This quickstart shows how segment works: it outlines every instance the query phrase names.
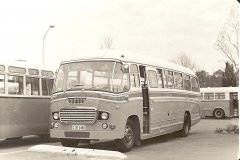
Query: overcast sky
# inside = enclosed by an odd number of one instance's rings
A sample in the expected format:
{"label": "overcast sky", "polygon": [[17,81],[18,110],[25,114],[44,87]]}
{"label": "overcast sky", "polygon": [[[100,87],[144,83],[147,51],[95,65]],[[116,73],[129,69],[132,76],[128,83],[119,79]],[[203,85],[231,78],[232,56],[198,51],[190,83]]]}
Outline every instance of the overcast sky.
{"label": "overcast sky", "polygon": [[105,36],[111,36],[113,39],[113,49],[128,51],[141,55],[147,55],[164,60],[169,60],[177,56],[179,53],[184,52],[192,58],[200,68],[212,73],[218,69],[223,69],[225,64],[226,58],[218,51],[213,47],[218,34],[222,29],[227,20],[231,9],[236,7],[240,4],[235,0],[203,0],[199,1],[185,0],[91,0],[50,0],[33,1],[29,0],[10,0],[8,1],[0,1],[0,50],[1,60],[11,60],[24,59],[29,63],[42,64],[42,59],[43,37],[49,26],[54,25],[55,27],[49,31],[45,39],[45,64],[52,66],[57,67],[62,60],[78,58],[88,54],[85,50],[92,49],[98,49]]}

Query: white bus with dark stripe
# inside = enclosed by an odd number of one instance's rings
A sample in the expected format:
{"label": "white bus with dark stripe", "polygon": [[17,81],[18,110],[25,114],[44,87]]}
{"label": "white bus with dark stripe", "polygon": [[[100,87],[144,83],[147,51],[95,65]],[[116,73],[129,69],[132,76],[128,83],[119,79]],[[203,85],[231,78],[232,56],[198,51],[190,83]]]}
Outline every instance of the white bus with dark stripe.
{"label": "white bus with dark stripe", "polygon": [[157,59],[150,59],[131,54],[126,54],[122,52],[104,51],[102,56],[91,58],[85,58],[62,62],[58,70],[55,82],[53,94],[51,100],[51,123],[50,136],[54,138],[59,138],[63,146],[77,146],[80,141],[99,140],[115,140],[120,151],[125,152],[130,150],[135,145],[139,145],[141,140],[170,133],[175,132],[182,136],[187,136],[191,127],[200,121],[200,96],[198,80],[193,72],[186,68],[173,64],[162,62]]}
{"label": "white bus with dark stripe", "polygon": [[202,116],[204,117],[208,117],[208,116],[217,118],[218,119],[222,119],[226,117],[231,117],[240,115],[238,113],[239,109],[238,104],[238,94],[239,88],[237,87],[209,87],[207,88],[202,88],[200,89],[202,100],[201,104]]}
{"label": "white bus with dark stripe", "polygon": [[20,64],[16,65],[8,65],[1,63],[0,66],[0,139],[18,139],[24,136],[33,135],[37,135],[41,136],[49,135],[49,118],[50,112],[49,108],[50,104],[50,97],[52,89],[54,76],[53,72],[42,67],[31,67],[27,65]]}

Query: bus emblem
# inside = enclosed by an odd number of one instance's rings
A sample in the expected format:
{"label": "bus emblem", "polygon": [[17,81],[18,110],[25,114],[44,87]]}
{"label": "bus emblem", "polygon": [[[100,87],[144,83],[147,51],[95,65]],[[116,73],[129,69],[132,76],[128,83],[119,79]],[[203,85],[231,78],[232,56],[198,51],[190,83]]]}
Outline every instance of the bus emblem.
{"label": "bus emblem", "polygon": [[72,98],[68,98],[68,102],[71,104],[83,104],[86,100],[86,98],[74,97],[70,97]]}

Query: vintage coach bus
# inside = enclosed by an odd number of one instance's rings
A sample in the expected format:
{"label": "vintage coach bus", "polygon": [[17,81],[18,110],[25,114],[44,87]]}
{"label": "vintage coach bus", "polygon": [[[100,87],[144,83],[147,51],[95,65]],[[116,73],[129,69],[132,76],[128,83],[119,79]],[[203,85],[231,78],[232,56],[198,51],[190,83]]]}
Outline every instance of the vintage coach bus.
{"label": "vintage coach bus", "polygon": [[227,117],[239,116],[238,115],[238,94],[239,88],[237,87],[219,87],[213,88],[215,87],[210,87],[208,88],[201,88],[200,90],[202,99],[201,108],[202,112],[202,116],[206,117],[209,116],[216,117],[214,118],[221,119]]}
{"label": "vintage coach bus", "polygon": [[49,108],[50,104],[50,95],[52,90],[54,74],[52,71],[41,69],[37,67],[25,67],[25,65],[6,65],[0,64],[0,139],[18,139],[24,136],[31,135],[37,135],[41,136],[49,134],[49,118],[50,112]]}
{"label": "vintage coach bus", "polygon": [[135,145],[139,145],[141,140],[177,131],[181,136],[187,136],[192,126],[199,122],[201,116],[200,111],[200,97],[198,80],[192,71],[183,67],[172,64],[164,63],[158,60],[143,58],[136,55],[129,55],[108,51],[102,57],[88,58],[62,62],[58,70],[56,78],[50,107],[51,113],[51,123],[50,136],[54,138],[60,138],[62,146],[77,146],[80,140],[116,139],[118,149],[123,152],[129,151]]}

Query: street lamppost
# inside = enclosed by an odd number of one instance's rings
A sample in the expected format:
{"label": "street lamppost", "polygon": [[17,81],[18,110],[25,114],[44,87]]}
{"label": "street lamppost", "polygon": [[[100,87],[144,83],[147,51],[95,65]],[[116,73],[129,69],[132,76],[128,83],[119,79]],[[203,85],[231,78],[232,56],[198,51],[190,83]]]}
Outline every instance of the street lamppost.
{"label": "street lamppost", "polygon": [[43,49],[42,53],[43,51],[42,56],[42,64],[44,64],[44,41],[46,36],[48,32],[51,28],[54,28],[54,26],[53,25],[49,26],[49,27],[45,34],[43,38]]}

